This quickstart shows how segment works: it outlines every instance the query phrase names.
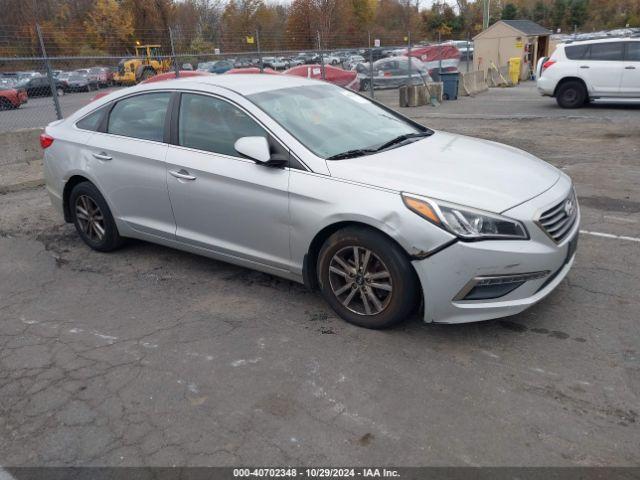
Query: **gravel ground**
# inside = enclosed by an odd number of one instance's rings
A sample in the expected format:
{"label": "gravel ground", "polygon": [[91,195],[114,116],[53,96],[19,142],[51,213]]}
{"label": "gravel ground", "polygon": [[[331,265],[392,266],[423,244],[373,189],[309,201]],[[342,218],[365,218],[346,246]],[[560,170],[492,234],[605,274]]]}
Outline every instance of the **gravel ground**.
{"label": "gravel ground", "polygon": [[[575,179],[582,208],[584,230],[633,238],[624,239],[583,234],[576,263],[568,278],[547,299],[522,314],[502,320],[455,326],[426,325],[413,317],[396,329],[378,332],[355,328],[337,319],[317,294],[278,278],[142,242],[133,242],[114,254],[91,252],[52,211],[43,188],[24,190],[0,197],[0,465],[385,465],[637,465],[640,404],[640,297],[637,292],[640,270],[640,198],[640,117],[636,108],[600,107],[568,112],[556,108],[526,85],[444,104],[439,108],[404,109],[405,113],[434,128],[482,137],[522,147],[562,168]],[[393,106],[395,96],[389,92],[378,96]]]}

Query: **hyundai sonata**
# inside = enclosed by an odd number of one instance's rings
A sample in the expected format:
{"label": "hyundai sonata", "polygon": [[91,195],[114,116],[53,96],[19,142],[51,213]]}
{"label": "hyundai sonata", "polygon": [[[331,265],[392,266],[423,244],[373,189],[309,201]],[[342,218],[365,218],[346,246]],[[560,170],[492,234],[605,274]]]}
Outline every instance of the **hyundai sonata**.
{"label": "hyundai sonata", "polygon": [[566,276],[575,258],[580,214],[570,178],[552,166],[516,148],[429,129],[365,97],[330,84],[304,78],[267,75],[195,77],[143,85],[115,92],[91,103],[64,120],[49,124],[40,140],[44,149],[46,183],[52,202],[90,248],[105,252],[118,248],[126,237],[138,238],[252,268],[318,288],[331,307],[346,321],[365,327],[383,328],[401,321],[421,306],[425,322],[461,323],[517,314],[549,294]]}

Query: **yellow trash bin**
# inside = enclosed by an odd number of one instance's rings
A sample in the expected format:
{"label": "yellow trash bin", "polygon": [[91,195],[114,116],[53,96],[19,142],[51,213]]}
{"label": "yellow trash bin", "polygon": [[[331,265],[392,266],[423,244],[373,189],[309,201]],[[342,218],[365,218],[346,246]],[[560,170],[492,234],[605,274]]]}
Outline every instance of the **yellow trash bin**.
{"label": "yellow trash bin", "polygon": [[521,57],[513,57],[509,59],[509,77],[513,85],[518,85],[519,81],[521,66]]}

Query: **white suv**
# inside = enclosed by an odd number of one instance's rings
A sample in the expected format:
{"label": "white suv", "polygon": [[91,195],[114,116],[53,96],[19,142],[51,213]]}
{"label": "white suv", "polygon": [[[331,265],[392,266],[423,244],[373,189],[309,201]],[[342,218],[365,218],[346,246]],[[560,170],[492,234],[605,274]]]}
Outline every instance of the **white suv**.
{"label": "white suv", "polygon": [[543,95],[554,96],[559,106],[565,108],[578,108],[591,101],[640,102],[640,38],[606,39],[582,41],[558,45],[550,58],[541,58],[537,66],[537,89]]}

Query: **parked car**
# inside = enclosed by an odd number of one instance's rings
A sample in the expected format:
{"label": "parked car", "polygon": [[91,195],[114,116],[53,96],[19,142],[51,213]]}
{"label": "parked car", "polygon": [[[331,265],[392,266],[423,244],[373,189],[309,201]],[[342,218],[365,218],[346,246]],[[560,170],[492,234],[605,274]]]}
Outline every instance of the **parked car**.
{"label": "parked car", "polygon": [[298,60],[302,62],[302,64],[311,64],[318,63],[319,61],[319,56],[317,53],[313,52],[300,52],[297,56]]}
{"label": "parked car", "polygon": [[493,142],[431,130],[367,98],[328,83],[286,75],[222,75],[135,86],[112,93],[47,126],[41,138],[46,186],[54,206],[90,248],[100,251],[116,250],[126,237],[138,238],[248,267],[319,288],[329,305],[345,320],[368,328],[383,328],[398,323],[423,304],[422,318],[428,322],[461,323],[517,314],[544,298],[560,284],[574,263],[581,217],[571,179],[565,173],[521,150]]}
{"label": "parked car", "polygon": [[66,91],[73,92],[85,91],[88,92],[98,89],[97,85],[92,82],[87,74],[81,73],[75,70],[66,80]]}
{"label": "parked car", "polygon": [[[355,69],[359,76],[360,88],[365,91],[369,89],[372,81],[374,89],[382,89],[397,88],[403,85],[424,85],[432,80],[428,70],[425,64],[415,58],[403,57],[391,57],[385,58],[373,63],[373,77],[371,77],[371,69],[369,64],[358,64]],[[409,68],[409,60],[411,60],[411,71]]]}
{"label": "parked car", "polygon": [[[410,56],[417,59],[423,63],[432,76],[436,72],[453,72],[458,71],[461,58],[461,52],[454,44],[449,43],[438,44],[412,48]],[[405,49],[405,56],[410,53]]]}
{"label": "parked car", "polygon": [[227,71],[225,74],[271,74],[280,75],[281,73],[270,68],[263,68],[263,71],[261,72],[259,67],[251,67],[247,68],[235,68]]}
{"label": "parked car", "polygon": [[339,55],[335,54],[329,54],[324,57],[324,60],[325,64],[328,64],[336,66],[342,63],[341,57]]}
{"label": "parked car", "polygon": [[109,77],[105,68],[101,67],[94,67],[89,69],[89,74],[90,78],[95,78],[98,83],[98,87],[109,87]]}
{"label": "parked car", "polygon": [[27,103],[28,99],[28,95],[25,89],[19,88],[13,88],[6,86],[0,85],[0,110],[8,110],[15,109],[19,108],[22,104]]}
{"label": "parked car", "polygon": [[91,69],[86,68],[84,69],[77,69],[73,72],[85,76],[92,89],[98,89],[100,86],[100,76],[96,71],[92,72]]}
{"label": "parked car", "polygon": [[[164,81],[176,79],[176,74],[174,70],[168,72],[159,74],[142,81],[141,84],[151,83]],[[208,72],[188,70],[181,70],[179,73],[179,78],[184,78],[202,76],[208,76],[212,75]]]}
{"label": "parked car", "polygon": [[183,63],[181,67],[182,70],[186,71],[190,71],[194,70],[192,64],[188,63]]}
{"label": "parked car", "polygon": [[[357,72],[353,71],[348,71],[338,67],[330,65],[324,65],[325,75],[324,81],[355,91],[360,91],[360,80]],[[291,68],[283,73],[287,75],[294,75],[307,78],[322,80],[322,65],[301,65]]]}
{"label": "parked car", "polygon": [[293,57],[287,57],[287,60],[289,64],[289,68],[304,64],[304,60],[299,57],[295,56]]}
{"label": "parked car", "polygon": [[263,67],[270,68],[274,70],[283,70],[288,68],[288,62],[282,57],[263,57]]}
{"label": "parked car", "polygon": [[252,59],[245,58],[243,59],[239,59],[234,62],[234,69],[243,68],[249,68],[254,66],[252,61],[250,60]]}
{"label": "parked car", "polygon": [[362,54],[363,57],[368,61],[372,58],[374,62],[383,58],[385,58],[385,52],[386,51],[381,48],[377,47],[371,49],[371,52],[369,52],[369,49],[365,50]]}
{"label": "parked car", "polygon": [[208,68],[216,62],[201,62],[197,64],[196,72],[197,71],[208,71]]}
{"label": "parked car", "polygon": [[462,60],[472,60],[473,58],[474,46],[473,41],[461,40],[453,40],[445,43],[450,44],[456,47],[460,52]]}
{"label": "parked car", "polygon": [[[44,96],[49,96],[52,94],[51,89],[51,84],[48,77],[44,76],[37,76],[35,77],[31,77],[18,82],[15,86],[19,89],[24,89],[29,97]],[[64,96],[66,87],[64,83],[54,78],[55,95],[60,96]]]}
{"label": "parked car", "polygon": [[232,62],[228,60],[219,60],[217,61],[213,61],[198,65],[198,71],[204,71],[209,73],[218,74],[222,74],[231,69],[235,67]]}
{"label": "parked car", "polygon": [[555,97],[559,106],[563,108],[578,108],[589,102],[640,102],[640,38],[631,38],[613,38],[575,42],[558,45],[550,58],[540,58],[537,67],[537,89],[543,95]]}
{"label": "parked car", "polygon": [[366,61],[364,57],[360,55],[350,55],[344,63],[344,67],[348,70],[352,70],[357,64],[362,63]]}

